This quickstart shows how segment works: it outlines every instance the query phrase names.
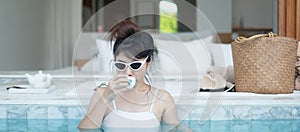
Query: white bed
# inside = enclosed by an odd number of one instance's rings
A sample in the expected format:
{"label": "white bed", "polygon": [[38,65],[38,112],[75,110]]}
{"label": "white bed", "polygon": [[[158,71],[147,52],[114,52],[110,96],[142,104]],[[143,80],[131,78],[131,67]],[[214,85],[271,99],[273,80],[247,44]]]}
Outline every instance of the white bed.
{"label": "white bed", "polygon": [[[200,81],[201,77],[211,65],[220,66],[225,67],[232,64],[231,48],[229,44],[224,44],[214,43],[214,36],[204,36],[200,39],[193,33],[183,33],[181,34],[153,34],[154,42],[157,47],[159,52],[155,63],[153,64],[150,77],[152,81],[153,86],[167,90],[175,97],[179,97],[185,95],[196,95],[200,87]],[[81,98],[83,104],[87,104],[89,98],[93,92],[93,89],[103,81],[107,81],[112,77],[111,68],[108,64],[113,55],[109,49],[109,43],[105,37],[102,37],[108,35],[103,33],[101,37],[96,33],[83,33],[78,40],[78,44],[75,50],[73,61],[80,60],[90,60],[81,67],[74,66],[53,70],[46,70],[42,72],[51,74],[53,78],[53,84],[56,85],[55,90],[46,95],[44,99],[60,97],[68,99]],[[39,71],[8,71],[0,73],[0,75],[3,90],[6,86],[23,83],[27,83],[25,79],[25,73],[34,74]],[[6,91],[4,98],[13,98],[17,95],[9,95]],[[44,98],[37,95],[32,95],[33,99]]]}
{"label": "white bed", "polygon": [[[230,44],[215,43],[217,40],[214,34],[201,34],[201,36],[195,32],[191,32],[187,33],[167,34],[152,34],[156,46],[158,50],[158,54],[155,62],[152,66],[155,70],[159,70],[162,74],[167,75],[177,75],[181,74],[196,75],[200,75],[204,74],[209,66],[224,66],[233,65],[231,50]],[[74,61],[89,60],[84,66],[81,62],[78,66],[81,71],[94,72],[106,74],[111,72],[111,68],[109,64],[113,59],[111,43],[107,40],[108,34],[88,33],[82,33],[78,40],[78,43],[74,51]]]}
{"label": "white bed", "polygon": [[[182,43],[196,62],[192,63],[198,68],[201,67],[196,75],[193,69],[189,69],[189,66],[178,67],[184,74],[177,74],[179,69],[172,67],[176,61],[172,61],[165,53],[158,57],[160,62],[156,67],[162,72],[156,76],[152,76],[153,85],[159,88],[166,89],[174,97],[180,119],[189,119],[194,120],[200,118],[200,115],[208,111],[213,113],[212,120],[227,120],[235,117],[252,118],[250,115],[266,112],[271,113],[277,110],[290,111],[285,113],[287,117],[291,116],[299,118],[299,106],[300,92],[296,91],[292,94],[284,94],[272,95],[268,94],[262,95],[263,94],[228,92],[199,92],[201,75],[205,72],[206,68],[210,66],[211,60],[208,58],[203,58],[203,54],[199,53],[203,49],[197,40],[187,41],[176,41],[172,40],[158,39],[160,37],[154,37],[158,48],[168,50],[171,46],[175,52],[182,53],[182,51],[179,43]],[[77,54],[74,59],[91,59],[90,63],[86,63],[85,67],[80,70],[76,66],[44,71],[46,73],[50,73],[53,77],[52,83],[55,87],[46,94],[9,94],[5,88],[9,86],[27,83],[25,79],[25,73],[34,74],[39,71],[10,71],[0,72],[0,105],[23,105],[27,105],[26,108],[43,106],[47,106],[50,113],[53,108],[57,107],[53,113],[60,113],[60,108],[70,110],[71,115],[75,107],[86,108],[95,87],[103,81],[110,80],[111,74],[101,71],[101,65],[95,65],[96,59],[93,60],[93,55],[83,55]],[[211,51],[215,66],[225,66],[232,65],[232,58],[230,45],[226,44],[215,44],[210,46]],[[209,37],[200,40],[209,43],[213,43]],[[10,111],[6,106],[0,108],[3,111]],[[82,53],[84,54],[85,50],[81,49]],[[189,117],[184,118],[189,113]],[[232,113],[232,117],[227,115]],[[96,60],[101,62],[103,60]]]}
{"label": "white bed", "polygon": [[[163,34],[152,34],[156,46],[158,50],[158,54],[150,69],[152,80],[163,80],[167,82],[174,80],[181,82],[188,81],[195,81],[198,86],[201,78],[201,77],[208,69],[211,65],[225,67],[229,65],[233,65],[230,44],[215,43],[216,40],[214,34],[204,33],[200,34],[189,32],[191,33]],[[80,36],[74,52],[73,61],[80,60],[88,60],[87,63],[75,66],[72,66],[55,70],[46,70],[45,73],[50,73],[54,79],[65,79],[80,78],[94,81],[97,80],[108,80],[112,75],[113,70],[109,64],[112,59],[112,53],[110,43],[108,40],[108,34],[88,33],[83,32]],[[0,73],[0,78],[25,78],[24,73],[34,74],[38,71],[8,71]],[[172,85],[168,84],[167,88],[173,95],[177,95],[182,90],[174,89]],[[199,87],[195,85],[195,88],[187,91],[190,92]],[[101,82],[97,81],[95,85]]]}

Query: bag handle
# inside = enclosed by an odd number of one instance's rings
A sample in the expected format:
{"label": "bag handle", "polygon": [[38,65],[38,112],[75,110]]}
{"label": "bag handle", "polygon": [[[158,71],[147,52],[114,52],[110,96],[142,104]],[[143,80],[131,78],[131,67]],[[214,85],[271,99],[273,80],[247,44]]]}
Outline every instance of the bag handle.
{"label": "bag handle", "polygon": [[273,33],[274,32],[270,32],[267,34],[259,34],[252,36],[248,38],[244,37],[241,36],[236,38],[235,41],[237,43],[242,43],[249,40],[261,37],[274,37],[278,35]]}

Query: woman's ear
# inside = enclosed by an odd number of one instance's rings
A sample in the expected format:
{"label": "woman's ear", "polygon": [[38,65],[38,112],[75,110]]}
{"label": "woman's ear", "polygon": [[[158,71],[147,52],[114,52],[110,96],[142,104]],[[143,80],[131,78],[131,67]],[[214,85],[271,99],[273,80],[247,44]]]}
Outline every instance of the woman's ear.
{"label": "woman's ear", "polygon": [[150,55],[150,60],[151,61],[147,62],[147,68],[149,68],[151,64],[153,59],[153,55]]}

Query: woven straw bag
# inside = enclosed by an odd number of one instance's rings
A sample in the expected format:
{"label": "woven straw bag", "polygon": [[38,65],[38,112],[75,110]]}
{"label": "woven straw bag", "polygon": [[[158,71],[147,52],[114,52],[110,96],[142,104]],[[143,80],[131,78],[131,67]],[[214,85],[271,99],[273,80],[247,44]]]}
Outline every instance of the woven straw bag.
{"label": "woven straw bag", "polygon": [[295,74],[295,90],[299,90],[300,92],[300,42],[298,42],[297,58],[297,61],[295,67],[295,71],[296,69]]}
{"label": "woven straw bag", "polygon": [[261,34],[253,36],[249,38],[239,37],[233,42],[231,43],[233,56],[234,68],[235,83],[237,92],[250,92],[266,94],[277,94],[292,93],[294,89],[294,84],[295,68],[297,49],[297,41],[293,39],[285,37],[278,37],[272,33],[267,34]]}

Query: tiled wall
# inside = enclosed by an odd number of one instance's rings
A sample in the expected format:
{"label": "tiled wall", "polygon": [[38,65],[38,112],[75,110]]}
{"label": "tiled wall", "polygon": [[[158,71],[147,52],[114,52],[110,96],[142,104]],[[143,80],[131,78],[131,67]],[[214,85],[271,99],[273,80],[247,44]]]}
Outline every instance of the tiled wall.
{"label": "tiled wall", "polygon": [[[177,107],[177,111],[180,117],[185,120],[201,120],[201,115],[207,113],[213,115],[208,119],[215,120],[240,120],[263,119],[300,119],[300,106],[219,106],[215,109],[209,110],[201,106],[186,106],[182,105]],[[85,114],[81,106],[75,105],[33,105],[27,104],[17,105],[13,105],[0,105],[0,119],[7,119],[5,118],[12,119],[81,119]]]}
{"label": "tiled wall", "polygon": [[[288,131],[290,132],[295,131],[300,131],[300,106],[220,106],[212,113],[212,117],[208,118],[211,120],[200,120],[204,111],[208,111],[204,108],[195,106],[189,114],[186,119],[187,121],[183,122],[188,126],[192,126],[194,131],[213,131],[211,132],[218,131],[260,131],[264,132],[271,131]],[[185,107],[178,107],[178,114],[185,114],[182,109],[188,109]]]}
{"label": "tiled wall", "polygon": [[72,132],[74,131],[78,131],[77,126],[80,120],[84,114],[80,106],[75,106],[71,105],[67,106],[47,105],[0,105],[0,131],[46,131],[44,130],[51,131],[68,131]]}
{"label": "tiled wall", "polygon": [[[213,110],[207,110],[206,108],[199,106],[194,106],[192,110],[190,110],[187,120],[201,120],[202,114],[208,113],[212,115],[209,119],[214,120],[249,120],[264,119],[268,120],[275,119],[295,119],[300,120],[300,105],[294,106],[265,106],[267,105],[259,106],[239,106],[235,105],[237,106],[220,106]],[[178,107],[177,109],[178,113],[184,114],[185,113],[183,109],[186,109],[187,105],[186,107]]]}
{"label": "tiled wall", "polygon": [[[186,106],[182,105],[176,107],[179,115],[186,125],[193,126],[194,130],[220,131],[237,130],[248,130],[259,131],[263,130],[269,131],[281,129],[280,125],[291,126],[291,131],[299,131],[300,129],[299,123],[300,123],[300,106],[220,106],[210,112],[202,106]],[[17,130],[36,131],[45,130],[46,127],[48,131],[78,131],[77,126],[80,120],[84,116],[84,112],[80,106],[76,105],[31,105],[0,105],[0,131],[13,131]],[[207,120],[201,120],[205,112],[213,115]],[[288,119],[295,119],[295,121],[287,120]],[[270,120],[264,123],[263,120]],[[276,122],[272,119],[278,120]]]}
{"label": "tiled wall", "polygon": [[72,105],[34,105],[26,104],[22,104],[20,105],[0,105],[0,117],[1,119],[5,118],[12,119],[80,119],[83,117],[84,113],[80,106]]}

